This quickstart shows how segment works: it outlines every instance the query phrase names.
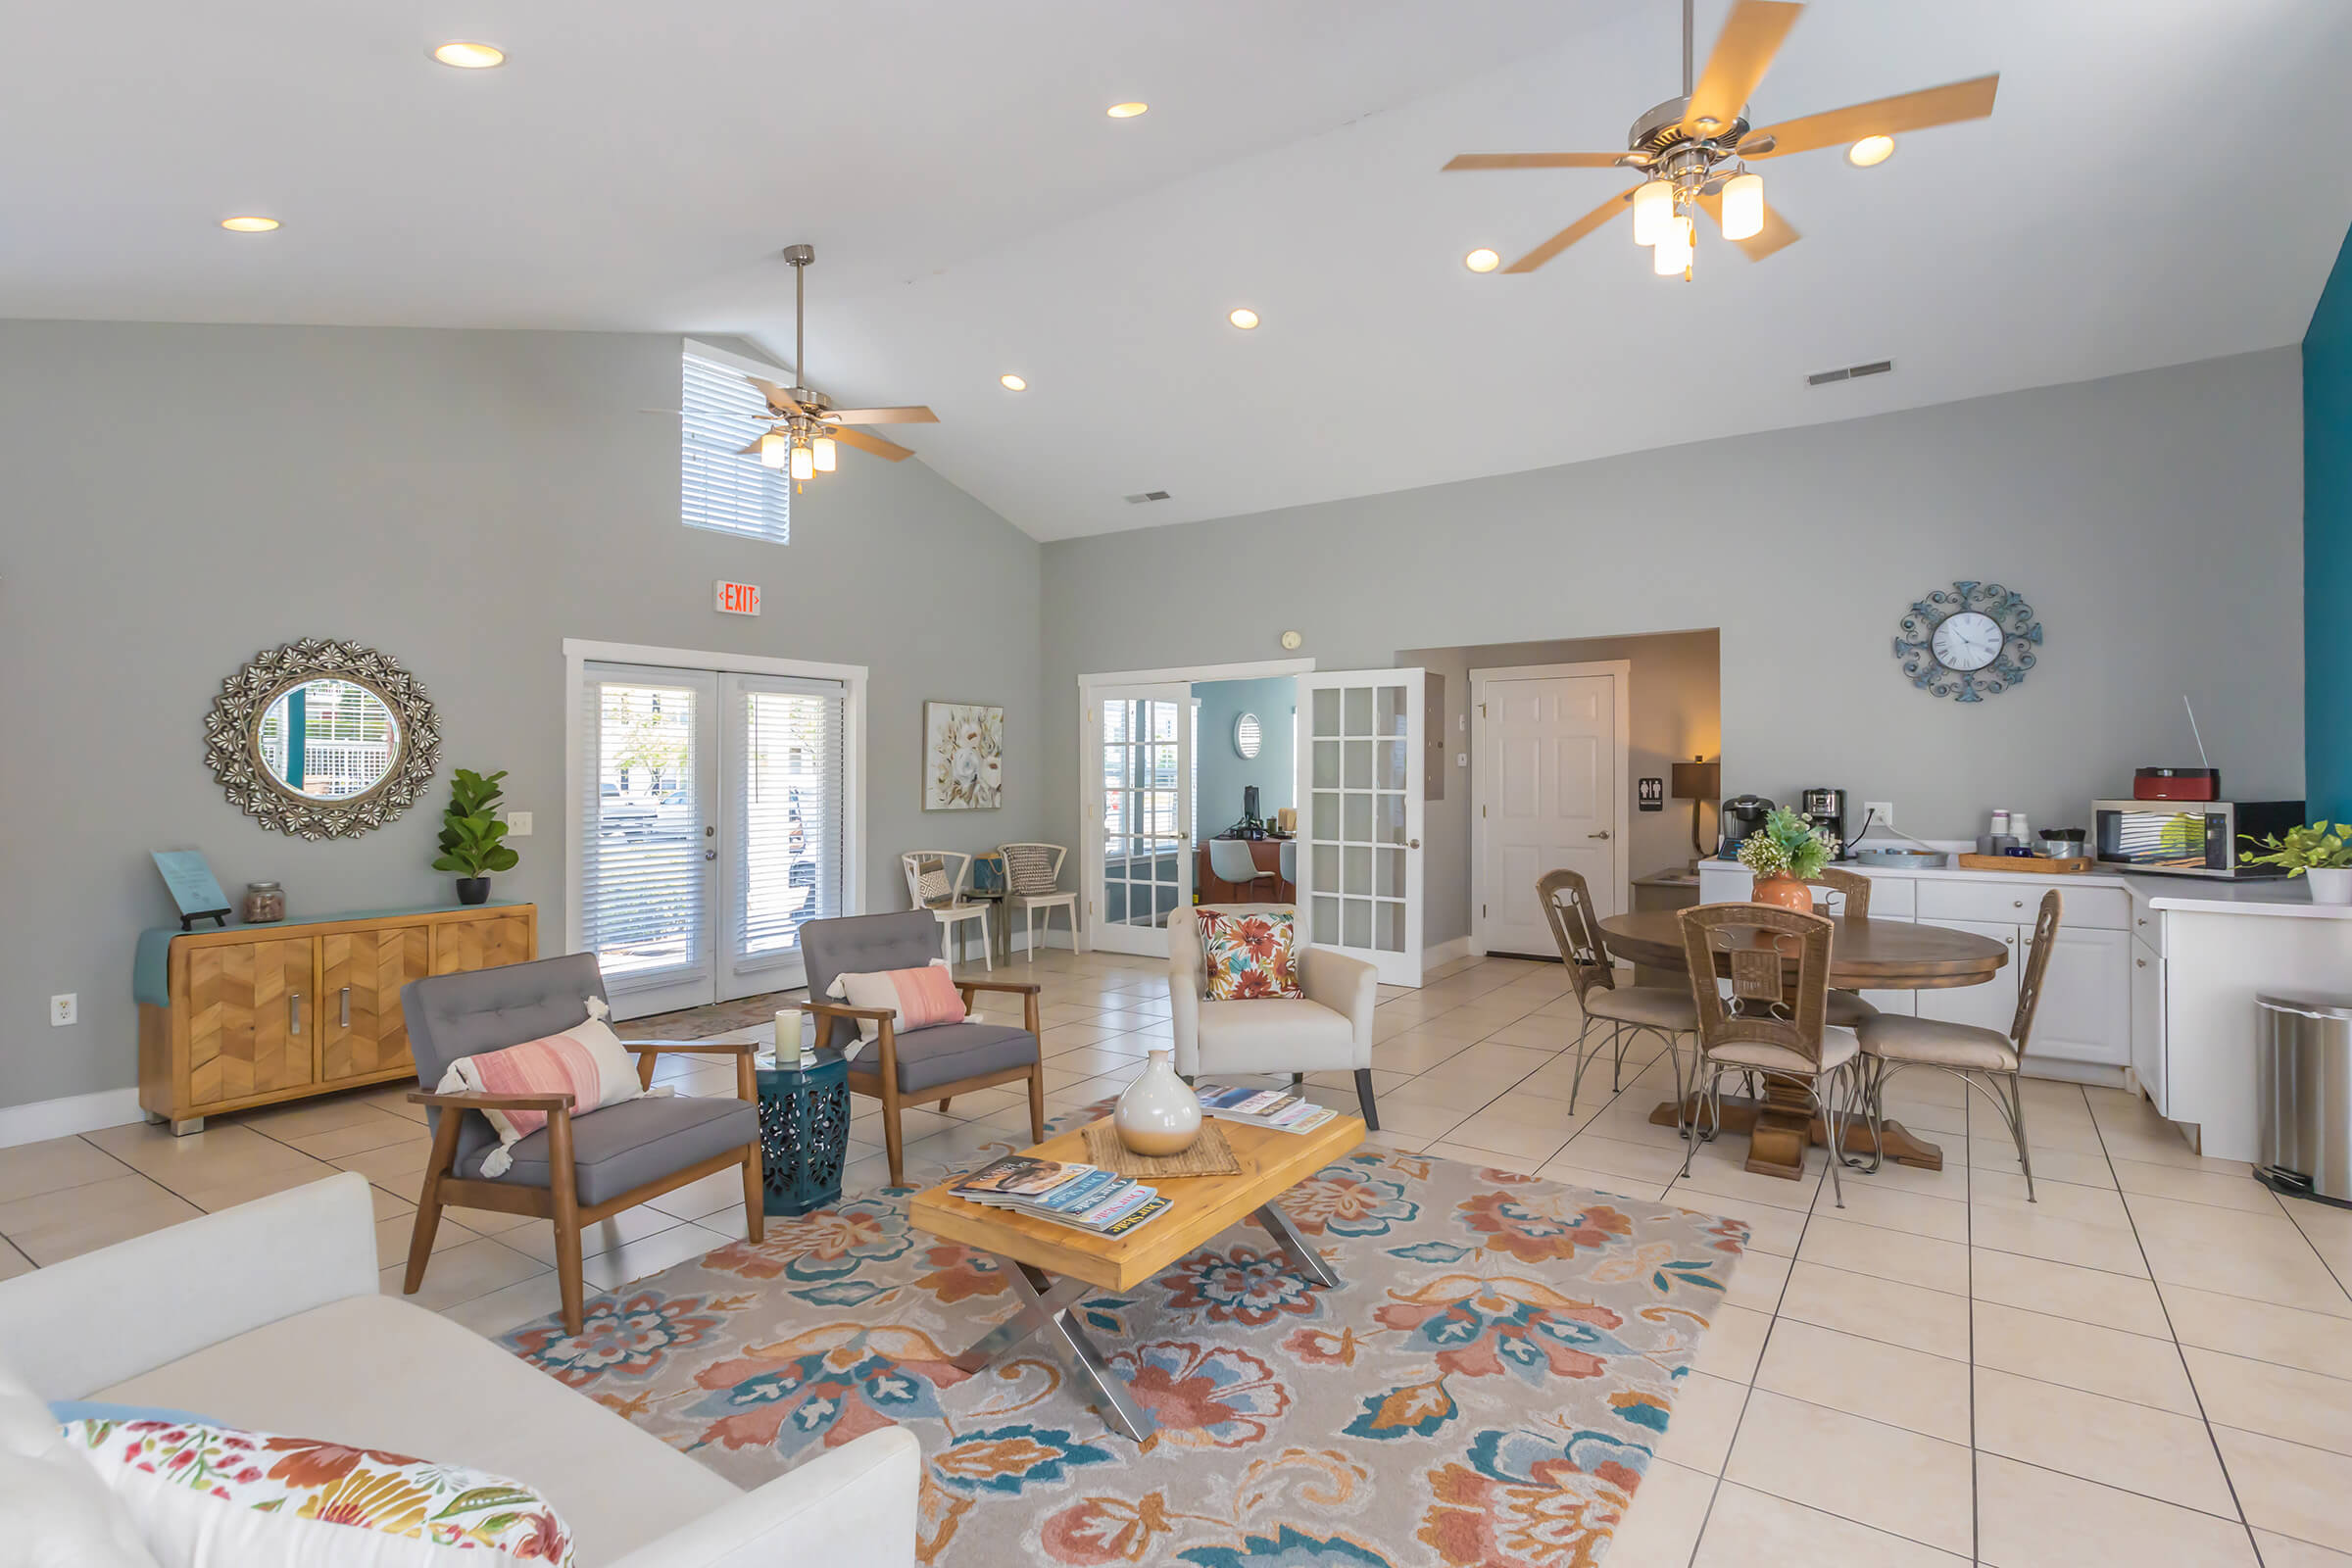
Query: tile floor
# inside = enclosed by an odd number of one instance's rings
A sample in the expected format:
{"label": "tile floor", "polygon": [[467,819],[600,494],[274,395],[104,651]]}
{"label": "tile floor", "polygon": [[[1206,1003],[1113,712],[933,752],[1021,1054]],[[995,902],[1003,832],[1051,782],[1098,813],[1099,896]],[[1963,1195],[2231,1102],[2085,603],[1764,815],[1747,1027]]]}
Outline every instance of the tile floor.
{"label": "tile floor", "polygon": [[[2352,1211],[2277,1200],[2235,1164],[2198,1158],[2176,1130],[2122,1093],[2030,1082],[2028,1117],[2041,1200],[2032,1205],[2001,1129],[1950,1082],[1912,1074],[1892,1113],[1947,1150],[1947,1169],[1847,1176],[1844,1208],[1835,1207],[1821,1152],[1800,1183],[1746,1174],[1737,1137],[1702,1149],[1685,1179],[1679,1140],[1646,1116],[1671,1092],[1668,1063],[1637,1054],[1613,1096],[1603,1063],[1568,1107],[1577,1008],[1557,965],[1474,959],[1437,973],[1421,991],[1383,991],[1374,1064],[1387,1144],[1748,1219],[1755,1235],[1609,1567],[1982,1563],[2006,1568],[2129,1564],[2352,1567]],[[0,1277],[346,1168],[374,1183],[385,1289],[397,1290],[425,1146],[420,1116],[392,1089],[227,1119],[184,1140],[139,1124],[0,1152]],[[1054,952],[1008,972],[1043,980],[1050,1102],[1072,1108],[1117,1092],[1168,1031],[1163,972],[1146,959]],[[545,1224],[467,1210],[446,1220],[420,1301],[488,1334],[556,1309],[552,1239]],[[596,1288],[645,1276],[741,1234],[740,1185],[728,1174],[665,1196],[589,1238],[587,1275]],[[1018,1092],[999,1089],[906,1116],[910,1159],[953,1157],[1027,1137]],[[638,1037],[717,1038],[772,1006],[757,1003],[635,1022]],[[885,1181],[873,1103],[858,1101],[849,1191]],[[662,1076],[687,1092],[731,1093],[731,1069],[707,1057],[669,1060]],[[1331,1074],[1316,1090],[1353,1109],[1349,1080]]]}

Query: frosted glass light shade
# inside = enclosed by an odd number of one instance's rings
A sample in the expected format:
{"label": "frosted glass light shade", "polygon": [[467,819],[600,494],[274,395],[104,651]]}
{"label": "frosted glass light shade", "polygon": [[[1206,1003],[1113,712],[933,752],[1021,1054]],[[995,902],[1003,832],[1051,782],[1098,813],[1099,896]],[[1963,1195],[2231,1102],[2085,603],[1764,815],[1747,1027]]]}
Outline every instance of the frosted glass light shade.
{"label": "frosted glass light shade", "polygon": [[791,479],[798,481],[805,480],[810,477],[813,470],[813,459],[810,450],[807,446],[795,444],[790,451],[789,468]]}
{"label": "frosted glass light shade", "polygon": [[1764,222],[1764,182],[1759,174],[1743,173],[1727,180],[1721,192],[1720,205],[1722,231],[1726,239],[1736,241],[1747,239],[1760,233]]}
{"label": "frosted glass light shade", "polygon": [[1666,180],[1650,180],[1636,188],[1633,199],[1634,237],[1637,243],[1647,246],[1657,244],[1673,220],[1673,185]]}
{"label": "frosted glass light shade", "polygon": [[761,434],[759,455],[762,465],[771,468],[780,468],[786,466],[789,444],[786,436],[774,431]]}
{"label": "frosted glass light shade", "polygon": [[831,436],[817,436],[811,443],[814,469],[818,472],[831,472],[837,469],[837,441]]}
{"label": "frosted glass light shade", "polygon": [[1690,218],[1677,215],[1653,247],[1653,271],[1659,276],[1678,276],[1688,270],[1691,262],[1693,250],[1693,233]]}

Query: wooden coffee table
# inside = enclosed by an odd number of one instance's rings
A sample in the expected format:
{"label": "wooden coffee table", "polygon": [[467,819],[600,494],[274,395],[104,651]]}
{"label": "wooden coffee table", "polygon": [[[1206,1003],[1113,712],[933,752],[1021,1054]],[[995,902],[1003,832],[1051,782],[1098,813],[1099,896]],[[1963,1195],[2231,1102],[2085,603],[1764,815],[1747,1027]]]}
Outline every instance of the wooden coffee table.
{"label": "wooden coffee table", "polygon": [[[1020,1300],[1017,1312],[953,1360],[959,1369],[976,1374],[1038,1335],[1055,1351],[1112,1427],[1140,1444],[1154,1427],[1070,1312],[1074,1303],[1095,1290],[1126,1291],[1149,1280],[1210,1239],[1252,1213],[1301,1274],[1319,1286],[1334,1287],[1341,1282],[1275,1205],[1276,1197],[1356,1148],[1367,1131],[1361,1118],[1342,1115],[1305,1134],[1283,1133],[1226,1119],[1218,1123],[1242,1169],[1234,1175],[1145,1178],[1171,1205],[1133,1233],[1112,1239],[1055,1222],[961,1200],[944,1184],[921,1192],[910,1201],[909,1220],[921,1231],[994,1254]],[[1022,1152],[1043,1158],[1087,1163],[1083,1130],[1073,1128]]]}

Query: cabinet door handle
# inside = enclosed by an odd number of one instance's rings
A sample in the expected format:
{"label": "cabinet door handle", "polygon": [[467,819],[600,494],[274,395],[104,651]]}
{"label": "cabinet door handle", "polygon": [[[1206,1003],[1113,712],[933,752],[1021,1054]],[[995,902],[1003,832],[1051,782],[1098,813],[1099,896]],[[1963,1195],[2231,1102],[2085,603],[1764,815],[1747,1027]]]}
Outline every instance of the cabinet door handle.
{"label": "cabinet door handle", "polygon": [[339,1004],[339,1027],[349,1028],[351,1022],[351,1000],[352,988],[347,985],[340,989]]}
{"label": "cabinet door handle", "polygon": [[2148,922],[2146,917],[2137,917],[2136,924],[2142,927],[2146,926]]}
{"label": "cabinet door handle", "polygon": [[2137,967],[2146,968],[2146,960],[2135,958],[2134,961]]}
{"label": "cabinet door handle", "polygon": [[2023,900],[2017,900],[2013,902],[2013,907],[2022,908],[2023,906]]}
{"label": "cabinet door handle", "polygon": [[301,1007],[302,998],[300,992],[289,993],[289,1031],[291,1035],[299,1035],[301,1031]]}

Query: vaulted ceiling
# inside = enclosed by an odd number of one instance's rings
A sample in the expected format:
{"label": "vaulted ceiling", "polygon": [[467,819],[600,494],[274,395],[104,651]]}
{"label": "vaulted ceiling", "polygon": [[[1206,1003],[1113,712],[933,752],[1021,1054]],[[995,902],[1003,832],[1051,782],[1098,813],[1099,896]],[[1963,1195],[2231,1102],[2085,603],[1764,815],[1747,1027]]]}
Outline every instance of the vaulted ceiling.
{"label": "vaulted ceiling", "polygon": [[[521,5],[514,0],[439,0],[405,8],[287,0],[86,0],[19,21],[0,96],[0,316],[736,332],[789,350],[792,283],[779,247],[811,241],[809,377],[841,402],[928,402],[943,423],[899,431],[926,462],[1040,539],[1249,512],[2142,368],[2297,341],[2352,215],[2352,167],[2307,129],[2352,69],[2352,7],[2329,0],[1818,0],[1752,100],[1760,123],[1997,70],[2002,85],[1991,119],[1904,136],[1888,163],[1862,171],[1829,149],[1761,166],[1802,242],[1757,265],[1706,234],[1690,284],[1658,279],[1619,226],[1528,275],[1470,274],[1460,258],[1478,244],[1515,256],[1627,182],[1618,170],[1441,174],[1454,152],[1617,148],[1632,119],[1679,87],[1679,8],[1670,0],[1190,0],[1182,5],[1055,0]],[[450,37],[488,38],[511,54],[498,72],[450,72],[425,52]],[[1882,358],[1894,374],[1809,390],[1807,371]],[[246,211],[282,218],[277,234],[226,235],[218,219]],[[1728,5],[1699,0],[1702,55]],[[1247,334],[1224,319],[1240,304],[1264,319]],[[1133,98],[1151,113],[1113,122],[1103,108]]]}

